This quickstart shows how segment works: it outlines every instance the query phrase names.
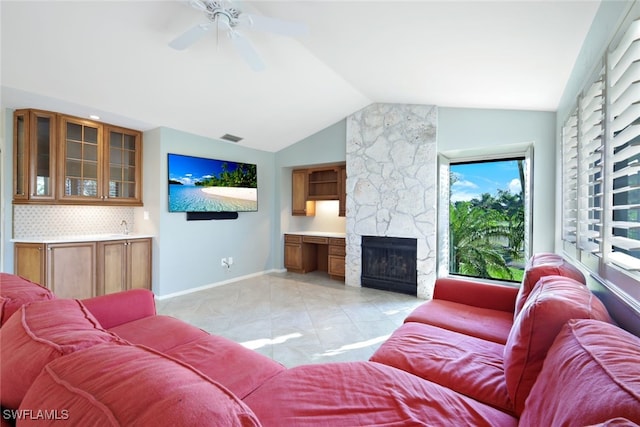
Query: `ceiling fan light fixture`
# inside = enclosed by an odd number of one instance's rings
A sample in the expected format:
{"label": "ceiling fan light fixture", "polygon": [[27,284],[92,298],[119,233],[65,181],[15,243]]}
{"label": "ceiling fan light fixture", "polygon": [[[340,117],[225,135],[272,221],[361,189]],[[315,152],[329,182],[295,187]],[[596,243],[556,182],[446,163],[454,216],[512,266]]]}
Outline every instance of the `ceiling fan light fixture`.
{"label": "ceiling fan light fixture", "polygon": [[207,22],[195,25],[168,43],[170,47],[177,50],[184,50],[198,40],[211,29],[215,29],[216,45],[218,45],[219,31],[224,31],[231,40],[236,50],[249,66],[255,71],[264,71],[266,67],[260,56],[247,37],[237,30],[242,27],[292,37],[305,34],[307,30],[306,25],[298,23],[285,21],[264,16],[244,13],[234,5],[232,0],[190,0],[192,7],[206,14]]}

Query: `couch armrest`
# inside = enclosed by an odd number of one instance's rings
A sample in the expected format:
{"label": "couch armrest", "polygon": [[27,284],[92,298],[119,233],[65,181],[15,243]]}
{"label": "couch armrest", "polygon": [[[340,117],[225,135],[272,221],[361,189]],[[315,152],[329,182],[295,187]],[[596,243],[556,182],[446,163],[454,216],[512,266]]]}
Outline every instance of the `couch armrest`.
{"label": "couch armrest", "polygon": [[154,295],[151,291],[143,289],[135,289],[126,291],[110,294],[82,300],[82,302],[100,323],[103,328],[108,329],[126,323],[143,318],[155,315],[156,311]]}
{"label": "couch armrest", "polygon": [[509,312],[513,313],[515,309],[515,302],[518,291],[518,287],[454,278],[440,278],[436,280],[433,298],[435,299],[446,300],[467,305]]}

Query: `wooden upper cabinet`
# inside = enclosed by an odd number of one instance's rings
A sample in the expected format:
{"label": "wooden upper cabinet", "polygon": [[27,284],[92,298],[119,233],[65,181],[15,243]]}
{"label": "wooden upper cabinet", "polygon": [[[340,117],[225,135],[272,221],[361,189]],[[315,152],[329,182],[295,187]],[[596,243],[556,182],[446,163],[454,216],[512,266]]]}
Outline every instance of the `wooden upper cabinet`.
{"label": "wooden upper cabinet", "polygon": [[60,203],[75,204],[142,205],[142,136],[141,132],[56,113],[36,110],[17,110],[14,114],[14,203]]}
{"label": "wooden upper cabinet", "polygon": [[339,197],[338,196],[339,204],[339,217],[346,217],[346,165],[341,165],[339,168],[339,181],[338,185]]}
{"label": "wooden upper cabinet", "polygon": [[339,196],[339,169],[337,166],[328,168],[312,169],[309,170],[308,186],[308,199],[313,200],[338,200]]}
{"label": "wooden upper cabinet", "polygon": [[315,202],[308,200],[308,170],[306,169],[292,170],[292,216],[315,216]]}
{"label": "wooden upper cabinet", "polygon": [[67,116],[61,116],[60,123],[60,175],[59,198],[65,200],[88,201],[100,201],[106,198],[99,181],[102,171],[102,157],[100,148],[102,147],[102,125],[91,121],[74,118]]}
{"label": "wooden upper cabinet", "polygon": [[14,201],[27,203],[31,201],[52,201],[55,196],[56,131],[57,123],[56,113],[36,110],[17,110],[14,114]]}
{"label": "wooden upper cabinet", "polygon": [[315,215],[315,201],[324,200],[339,200],[339,216],[345,216],[346,196],[346,165],[342,163],[340,164],[330,165],[321,167],[302,169],[297,169],[292,171],[292,216],[301,215],[311,216]]}
{"label": "wooden upper cabinet", "polygon": [[141,184],[142,144],[140,132],[112,126],[105,126],[106,140],[104,146],[105,166],[104,195],[111,201],[116,201],[138,203],[142,203],[141,192]]}

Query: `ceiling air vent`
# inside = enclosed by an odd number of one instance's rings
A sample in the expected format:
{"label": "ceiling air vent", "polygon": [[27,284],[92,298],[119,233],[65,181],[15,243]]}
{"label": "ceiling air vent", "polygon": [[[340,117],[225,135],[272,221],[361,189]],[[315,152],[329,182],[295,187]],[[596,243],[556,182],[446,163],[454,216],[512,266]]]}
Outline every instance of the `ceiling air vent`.
{"label": "ceiling air vent", "polygon": [[229,134],[224,134],[221,138],[221,139],[232,142],[236,143],[243,139],[244,138],[233,135]]}

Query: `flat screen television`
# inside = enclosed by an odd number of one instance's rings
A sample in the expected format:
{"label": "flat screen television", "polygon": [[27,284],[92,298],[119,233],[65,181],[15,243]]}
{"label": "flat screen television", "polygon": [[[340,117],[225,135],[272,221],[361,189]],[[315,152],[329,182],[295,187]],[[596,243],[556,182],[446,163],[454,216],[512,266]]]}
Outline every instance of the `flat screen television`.
{"label": "flat screen television", "polygon": [[168,204],[169,212],[249,212],[258,210],[257,187],[257,169],[255,164],[243,163],[168,153]]}

